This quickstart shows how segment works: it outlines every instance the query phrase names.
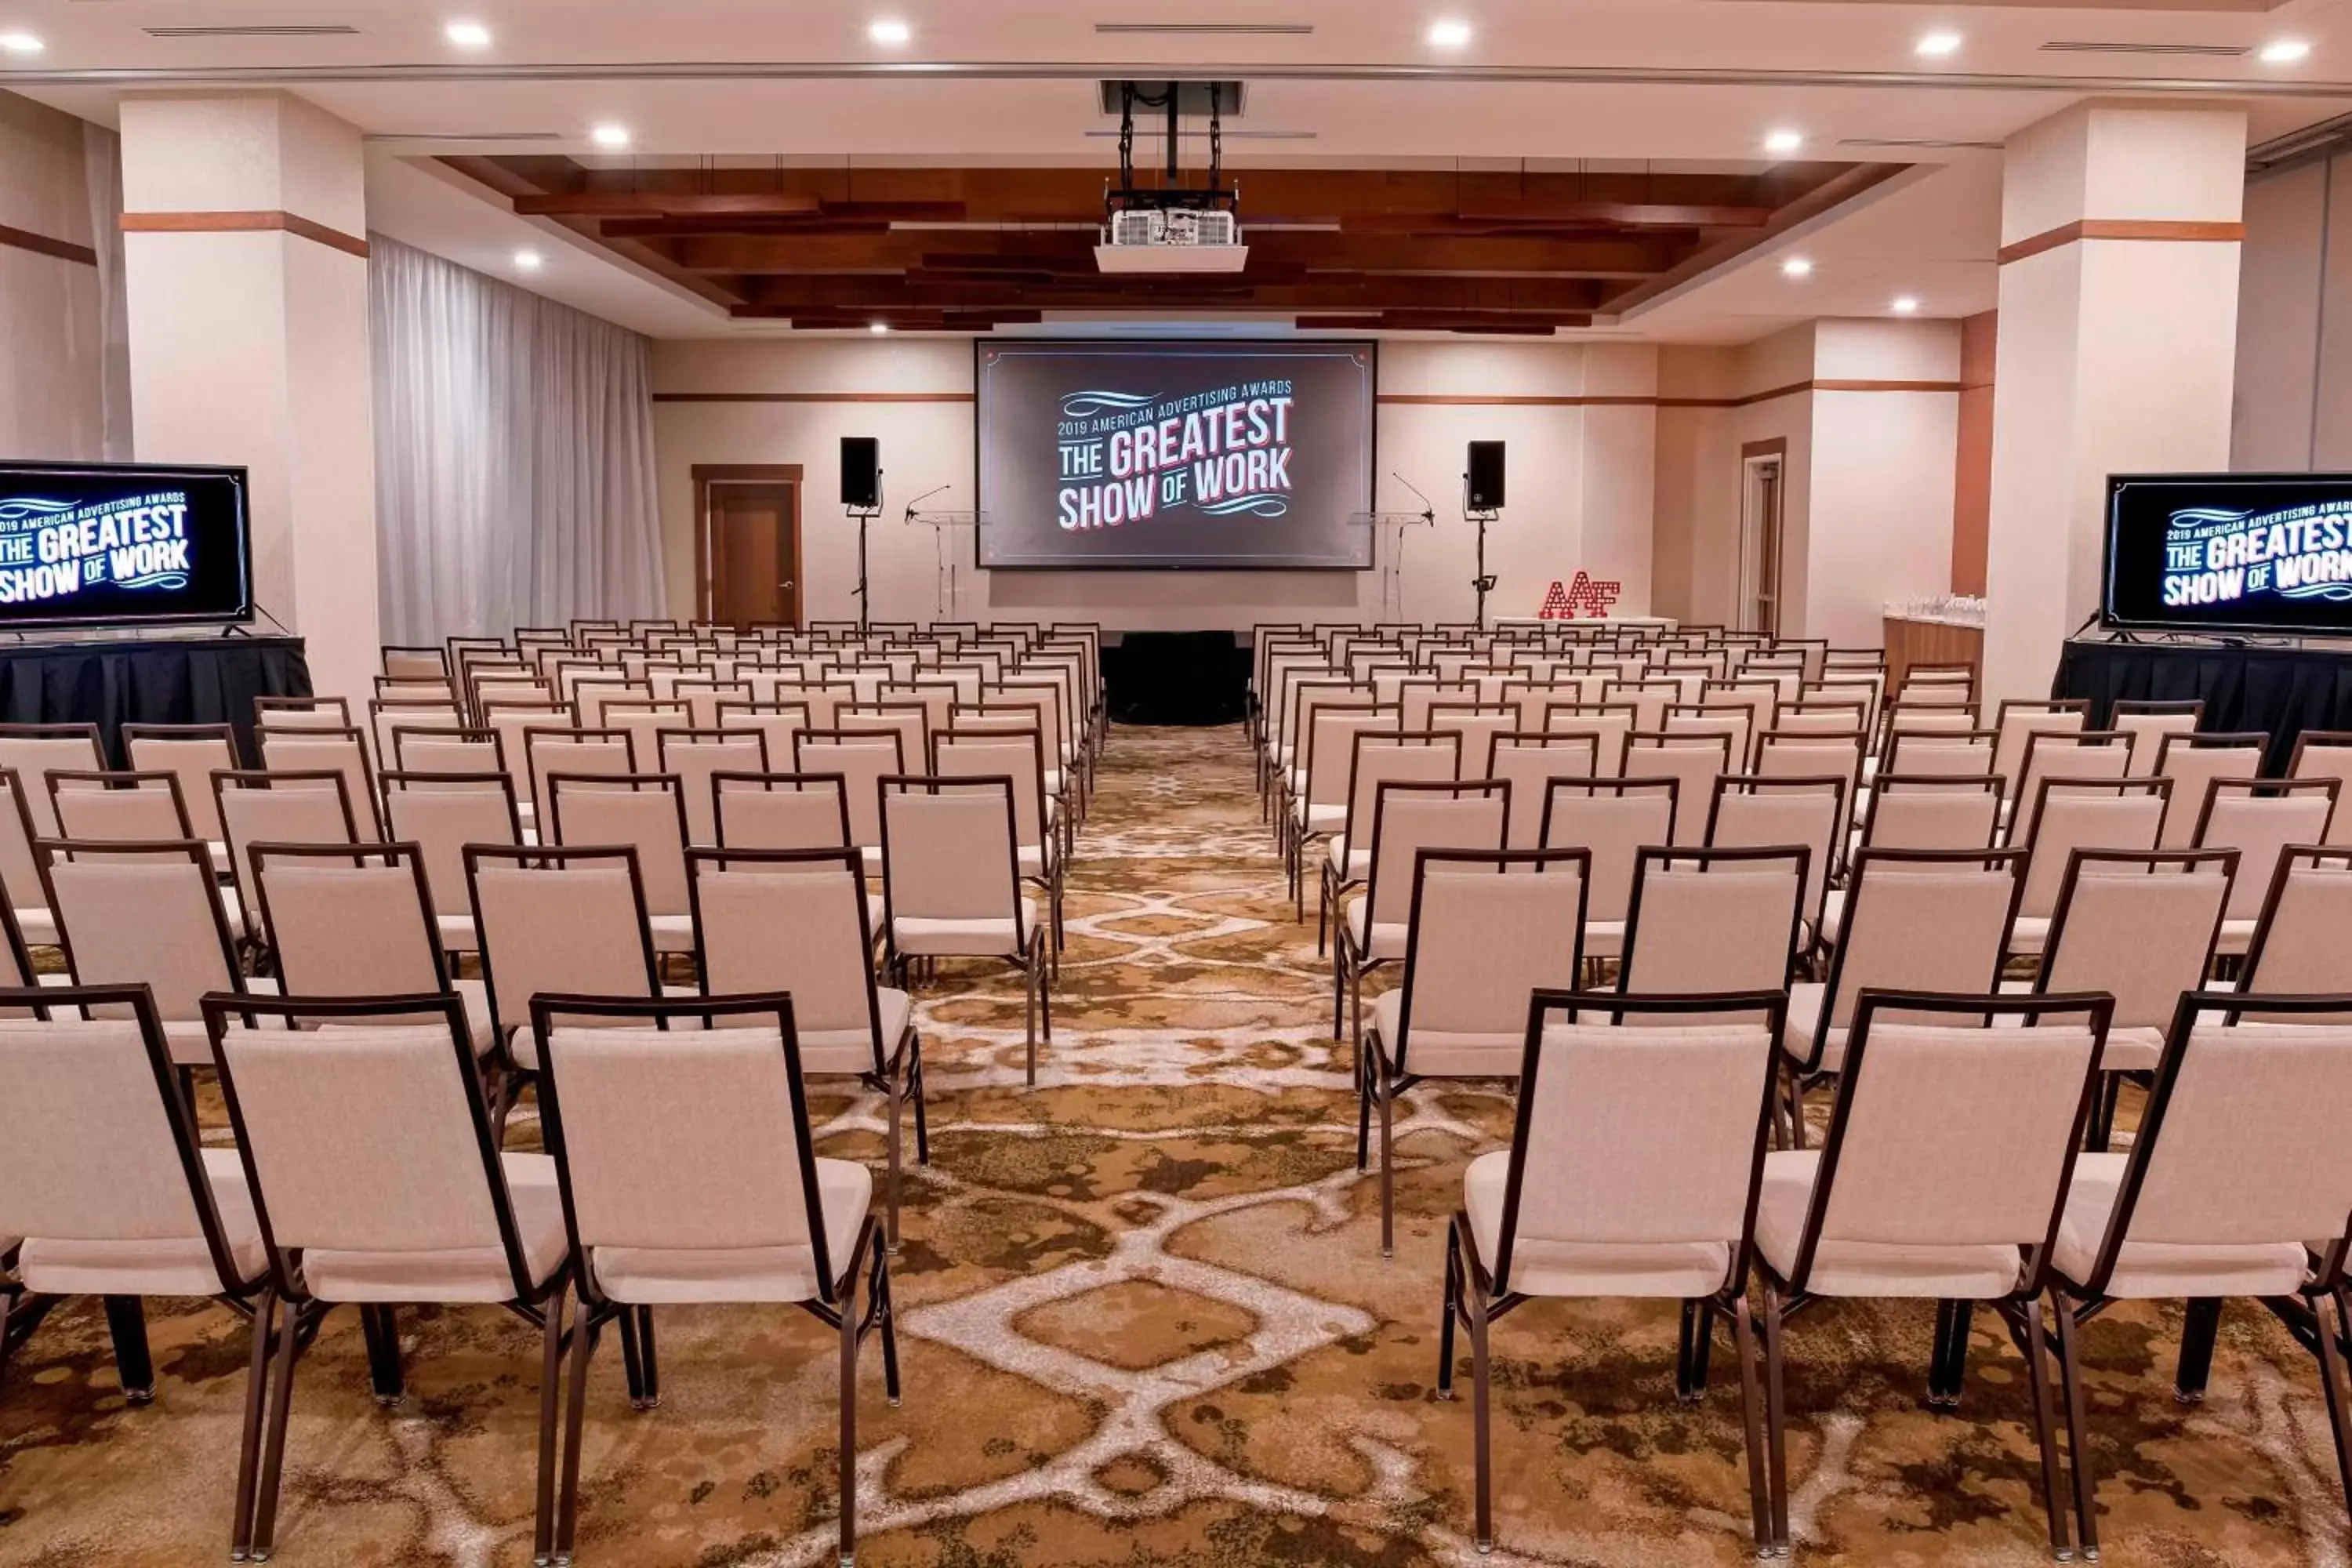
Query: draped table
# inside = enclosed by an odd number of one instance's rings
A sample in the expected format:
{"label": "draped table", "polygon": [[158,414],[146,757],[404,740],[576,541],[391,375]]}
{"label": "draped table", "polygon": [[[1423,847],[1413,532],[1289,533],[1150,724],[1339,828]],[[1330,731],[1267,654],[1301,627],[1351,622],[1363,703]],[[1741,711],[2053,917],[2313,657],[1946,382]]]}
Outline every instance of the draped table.
{"label": "draped table", "polygon": [[0,645],[0,723],[96,722],[114,765],[124,765],[118,731],[122,723],[229,723],[236,731],[240,753],[248,766],[257,765],[253,735],[255,697],[312,695],[303,639],[291,636],[233,637],[205,635],[101,641],[29,641]]}
{"label": "draped table", "polygon": [[2089,700],[2093,725],[2105,727],[2115,700],[2203,700],[2200,730],[2223,732],[2263,731],[2271,735],[2264,772],[2284,774],[2297,738],[2305,731],[2352,731],[2352,648],[2263,647],[2079,639],[2065,643],[2052,695]]}

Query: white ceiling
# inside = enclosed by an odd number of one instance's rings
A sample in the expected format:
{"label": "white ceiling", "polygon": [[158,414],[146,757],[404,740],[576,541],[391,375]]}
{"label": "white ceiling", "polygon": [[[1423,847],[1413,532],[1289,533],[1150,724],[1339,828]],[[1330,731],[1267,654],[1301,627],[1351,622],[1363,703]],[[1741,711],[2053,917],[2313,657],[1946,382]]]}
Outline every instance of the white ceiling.
{"label": "white ceiling", "polygon": [[[1768,128],[1801,130],[1807,158],[1924,161],[1939,166],[1773,246],[1622,324],[1660,341],[1741,341],[1813,315],[1880,314],[1897,292],[1918,297],[1924,315],[1968,315],[1992,304],[2000,178],[1998,153],[1853,145],[1855,142],[1992,142],[2093,92],[2245,97],[2257,142],[2352,110],[2352,16],[2339,0],[2118,0],[2102,6],[1852,0],[0,0],[0,30],[30,30],[47,45],[38,57],[0,56],[0,85],[107,121],[124,90],[248,80],[289,87],[376,136],[547,137],[544,141],[376,142],[369,157],[372,227],[508,277],[514,250],[529,244],[548,261],[524,286],[660,337],[752,331],[555,227],[522,219],[425,159],[441,151],[592,154],[588,126],[621,121],[645,155],[874,161],[1113,163],[1094,79],[1210,67],[1250,83],[1246,115],[1226,149],[1246,195],[1249,165],[1453,160],[1753,161]],[[2242,55],[2049,52],[2050,40],[2250,49],[2284,37],[2309,42],[2309,58],[2289,66]],[[157,39],[147,26],[349,24],[355,37]],[[1096,22],[1296,24],[1309,33],[1097,33]],[[493,47],[470,54],[446,43],[441,26],[462,16],[493,29]],[[866,25],[884,14],[906,19],[914,37],[898,49],[869,43]],[[1467,48],[1437,50],[1423,36],[1440,16],[1471,25]],[[1933,62],[1913,53],[1918,37],[1939,28],[1963,36],[1958,52]],[[1780,277],[1778,263],[1797,249],[1817,264],[1802,284]]]}

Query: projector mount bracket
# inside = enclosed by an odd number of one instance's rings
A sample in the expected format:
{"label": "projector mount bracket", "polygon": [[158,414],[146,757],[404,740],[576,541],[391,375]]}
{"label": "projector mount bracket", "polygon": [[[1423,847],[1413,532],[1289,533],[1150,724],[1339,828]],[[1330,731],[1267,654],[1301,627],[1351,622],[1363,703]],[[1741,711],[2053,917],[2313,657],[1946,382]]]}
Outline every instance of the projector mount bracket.
{"label": "projector mount bracket", "polygon": [[[1222,142],[1223,116],[1229,106],[1238,113],[1243,94],[1239,81],[1105,81],[1105,100],[1116,99],[1119,118],[1118,184],[1105,189],[1106,216],[1123,210],[1238,211],[1239,191],[1222,183]],[[1137,109],[1164,111],[1166,152],[1163,184],[1150,186],[1139,184],[1134,156]],[[1187,110],[1206,115],[1210,153],[1205,186],[1185,184],[1181,164],[1181,118]]]}

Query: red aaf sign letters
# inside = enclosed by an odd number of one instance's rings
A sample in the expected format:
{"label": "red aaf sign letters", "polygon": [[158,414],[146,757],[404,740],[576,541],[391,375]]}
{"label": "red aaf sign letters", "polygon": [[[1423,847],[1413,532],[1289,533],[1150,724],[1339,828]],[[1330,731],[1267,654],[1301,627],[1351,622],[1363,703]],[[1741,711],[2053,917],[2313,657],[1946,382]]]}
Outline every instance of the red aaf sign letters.
{"label": "red aaf sign letters", "polygon": [[1567,586],[1556,579],[1550,585],[1538,617],[1543,619],[1604,618],[1622,593],[1621,581],[1595,581],[1580,569]]}

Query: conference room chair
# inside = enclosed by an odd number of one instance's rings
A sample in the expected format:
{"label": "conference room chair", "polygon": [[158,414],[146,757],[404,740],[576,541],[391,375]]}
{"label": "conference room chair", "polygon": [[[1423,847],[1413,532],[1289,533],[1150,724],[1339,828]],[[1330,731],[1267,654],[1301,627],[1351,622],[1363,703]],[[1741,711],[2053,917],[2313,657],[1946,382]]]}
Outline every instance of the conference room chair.
{"label": "conference room chair", "polygon": [[1063,795],[1068,807],[1082,817],[1087,808],[1087,794],[1083,742],[1074,715],[1074,699],[1066,668],[1038,668],[1025,663],[1018,672],[1006,678],[986,691],[984,700],[992,706],[1032,706],[1037,710],[1036,728],[1049,742],[1046,754],[1058,777],[1054,792]]}
{"label": "conference room chair", "polygon": [[256,843],[356,843],[362,841],[345,773],[331,768],[311,772],[220,771],[213,775],[212,789],[229,853],[233,880],[219,892],[232,928],[249,943],[258,943],[261,934],[257,915],[245,901],[253,884],[249,848]]}
{"label": "conference room chair", "polygon": [[2263,910],[2242,963],[2239,989],[2268,995],[2352,993],[2352,944],[2343,938],[2352,928],[2352,850],[2323,846],[2297,846],[2282,855],[2265,896]]}
{"label": "conference room chair", "polygon": [[1785,992],[1801,952],[1804,891],[1812,854],[1801,846],[1683,848],[1650,846],[1638,850],[1616,990],[1643,995],[1724,991]]}
{"label": "conference room chair", "polygon": [[446,680],[449,674],[448,651],[438,646],[384,645],[381,650],[381,668],[383,676],[396,680]]}
{"label": "conference room chair", "polygon": [[[1863,794],[1865,743],[1859,726],[1847,730],[1790,730],[1783,727],[1762,732],[1755,738],[1752,773],[1758,777],[1808,778],[1836,776],[1843,779],[1839,818],[1832,843],[1833,858],[1825,872],[1833,879],[1841,875],[1853,837],[1856,821],[1866,803]],[[1781,717],[1784,723],[1790,713],[1783,708]]]}
{"label": "conference room chair", "polygon": [[1822,653],[1822,667],[1824,672],[1833,669],[1880,671],[1885,667],[1885,655],[1883,647],[1846,648],[1825,647]]}
{"label": "conference room chair", "polygon": [[685,791],[677,776],[663,773],[573,775],[556,772],[546,776],[549,805],[547,844],[567,847],[626,846],[634,849],[653,948],[658,955],[691,954],[694,937],[685,858],[689,841]]}
{"label": "conference room chair", "polygon": [[498,730],[484,728],[434,728],[414,729],[404,726],[392,731],[388,747],[379,753],[391,761],[391,767],[379,775],[378,784],[389,795],[388,778],[395,772],[410,774],[465,774],[508,772],[504,739]]}
{"label": "conference room chair", "polygon": [[688,852],[689,886],[695,906],[698,963],[706,996],[789,994],[803,1074],[852,1079],[887,1101],[887,1221],[885,1232],[890,1251],[898,1250],[904,1107],[913,1105],[917,1163],[929,1163],[919,1038],[907,991],[877,984],[872,959],[875,937],[861,862],[852,849],[839,848],[762,850],[698,849]]}
{"label": "conference room chair", "polygon": [[257,730],[279,729],[347,729],[352,725],[348,700],[339,695],[313,695],[310,696],[263,696],[254,699],[254,720]]}
{"label": "conference room chair", "polygon": [[1997,736],[1997,731],[1979,728],[1976,708],[1965,702],[1929,702],[1909,700],[1889,700],[1883,710],[1879,750],[1883,755],[1891,748],[1896,737],[1908,734],[1983,733],[1989,740]]}
{"label": "conference room chair", "polygon": [[[2051,1548],[2063,1561],[2069,1543],[2042,1299],[2093,1103],[2111,1004],[2104,995],[2008,996],[1918,994],[1901,989],[1864,997],[1855,1014],[1824,1148],[1766,1153],[1754,1227],[1761,1285],[1773,1550],[1790,1550],[1784,1339],[1787,1324],[1816,1299],[1935,1300],[1937,1325],[1927,1387],[1931,1406],[1957,1407],[1964,1384],[1973,1307],[1990,1306],[2024,1358]],[[2033,1026],[1986,1029],[1986,1021],[2009,1017]]]}
{"label": "conference room chair", "polygon": [[2084,700],[2006,699],[1999,704],[1991,725],[1996,736],[1993,763],[1990,771],[2012,781],[2024,779],[2026,752],[2031,739],[2042,735],[2074,735],[2087,730],[2088,702]]}
{"label": "conference room chair", "polygon": [[2232,848],[2241,855],[2242,880],[2232,892],[2217,950],[2223,957],[2242,957],[2250,945],[2262,907],[2278,864],[2289,847],[2324,844],[2336,809],[2339,782],[2333,778],[2215,780],[2210,782],[2191,844],[2200,848]]}
{"label": "conference room chair", "polygon": [[[243,1164],[233,1148],[204,1148],[194,1110],[180,1093],[173,1053],[145,986],[36,987],[27,979],[0,994],[0,1230],[16,1238],[13,1277],[0,1291],[0,1356],[14,1357],[54,1307],[75,1296],[101,1298],[123,1401],[135,1407],[151,1404],[158,1393],[142,1310],[144,1297],[211,1298],[246,1317],[255,1315],[268,1289],[268,1269]],[[236,1537],[240,1547],[255,1487],[259,1410],[248,1402],[234,1483]],[[188,1466],[200,1480],[205,1460]]]}
{"label": "conference room chair", "polygon": [[1737,710],[1744,711],[1747,720],[1741,730],[1740,766],[1746,767],[1753,762],[1747,750],[1753,738],[1777,727],[1781,691],[1779,682],[1771,679],[1733,679],[1710,680],[1701,690],[1696,705],[1705,710],[1723,711]]}
{"label": "conference room chair", "polygon": [[1879,752],[1877,772],[1916,776],[1983,776],[1991,773],[1996,737],[1994,731],[1966,729],[1942,730],[1905,730],[1889,731]]}
{"label": "conference room chair", "polygon": [[525,825],[534,826],[540,839],[552,841],[549,821],[549,778],[558,773],[580,776],[622,776],[637,773],[634,738],[628,731],[614,726],[594,729],[575,726],[530,724],[522,727],[516,737],[503,741],[510,771],[519,758],[523,767],[517,778],[519,805],[524,807]]}
{"label": "conference room chair", "polygon": [[672,694],[673,700],[686,704],[688,719],[687,727],[707,730],[717,728],[717,708],[721,701],[741,701],[753,700],[753,692],[749,681],[705,677],[678,681]]}
{"label": "conference room chair", "polygon": [[2170,848],[2187,847],[2192,842],[2211,784],[2218,779],[2252,779],[2261,776],[2271,737],[2263,731],[2175,733],[2165,735],[2158,747],[2155,774],[2173,781],[2169,805],[2161,828],[2160,847]]}
{"label": "conference room chair", "polygon": [[911,701],[885,702],[877,700],[842,704],[836,710],[835,729],[843,733],[887,733],[898,736],[902,768],[929,769],[930,762],[927,709],[923,703]]}
{"label": "conference room chair", "polygon": [[98,725],[92,723],[64,724],[0,724],[0,766],[15,772],[19,782],[18,797],[29,813],[36,837],[58,837],[58,828],[47,781],[51,771],[90,773],[105,771],[109,765]]}
{"label": "conference room chair", "polygon": [[1543,728],[1547,733],[1590,734],[1595,739],[1596,747],[1594,777],[1622,776],[1627,739],[1636,727],[1634,709],[1625,704],[1580,703],[1548,703],[1544,709]]}
{"label": "conference room chair", "polygon": [[1800,1150],[1805,1143],[1804,1096],[1811,1086],[1843,1073],[1864,992],[1985,994],[1995,991],[2009,934],[2023,888],[2026,854],[2023,850],[1864,850],[1855,858],[1839,942],[1832,951],[1824,980],[1793,984],[1781,1042],[1791,1137]]}
{"label": "conference room chair", "polygon": [[1769,1552],[1773,1529],[1766,1470],[1766,1415],[1748,1296],[1760,1174],[1767,1158],[1774,1044],[1785,1000],[1776,989],[1706,995],[1595,994],[1547,987],[1534,992],[1520,1025],[1507,1032],[1518,1081],[1519,1111],[1509,1148],[1476,1156],[1464,1173],[1463,1201],[1448,1226],[1436,1396],[1454,1398],[1456,1324],[1469,1340],[1473,1381],[1474,1543],[1481,1554],[1493,1549],[1489,1325],[1530,1300],[1627,1299],[1681,1301],[1683,1321],[1675,1382],[1685,1401],[1703,1397],[1709,1345],[1717,1320],[1730,1321],[1739,1372],[1753,1535],[1760,1556]]}
{"label": "conference room chair", "polygon": [[1488,775],[1511,785],[1509,818],[1506,829],[1505,847],[1520,850],[1540,846],[1543,813],[1552,781],[1590,779],[1595,776],[1602,739],[1599,731],[1506,731],[1495,737]]}
{"label": "conference room chair", "polygon": [[1361,890],[1354,899],[1335,898],[1332,1039],[1350,1038],[1360,1070],[1363,1026],[1362,985],[1370,972],[1405,958],[1417,858],[1426,851],[1454,849],[1496,851],[1503,849],[1509,815],[1510,785],[1500,780],[1449,781],[1393,780],[1382,783],[1374,793],[1369,819],[1367,875]]}
{"label": "conference room chair", "polygon": [[2063,779],[2071,781],[2122,779],[2128,777],[2129,741],[2120,731],[2063,731],[2037,730],[2026,735],[2021,760],[2021,774],[2015,779],[2011,794],[2004,807],[2006,820],[2013,821],[2019,802],[2032,799],[2044,779]]}
{"label": "conference room chair", "polygon": [[58,943],[71,984],[79,986],[147,986],[175,1068],[210,1067],[200,1000],[210,994],[254,994],[271,989],[269,982],[247,980],[237,963],[235,940],[204,845],[197,841],[148,843],[42,841],[36,844],[47,900],[58,925]]}
{"label": "conference room chair", "polygon": [[226,724],[123,724],[119,731],[129,769],[135,772],[169,772],[177,776],[181,801],[186,811],[192,834],[215,847],[215,869],[228,870],[223,842],[225,838],[209,781],[215,771],[235,770],[241,765],[234,729]]}
{"label": "conference room chair", "polygon": [[1375,704],[1359,689],[1349,700],[1328,699],[1309,704],[1307,728],[1303,735],[1297,767],[1291,773],[1282,806],[1283,847],[1297,918],[1303,921],[1306,868],[1310,849],[1345,829],[1349,776],[1357,734],[1368,731],[1402,732],[1399,708]]}
{"label": "conference room chair", "polygon": [[[501,1306],[541,1330],[540,1458],[535,1555],[549,1555],[560,1352],[570,1276],[564,1213],[551,1157],[499,1152],[459,999],[445,997],[206,999],[204,1019],[269,1267],[270,1282],[256,1316],[247,1408],[268,1410],[249,1536],[241,1519],[235,1549],[257,1562],[271,1555],[295,1375],[320,1321],[338,1305],[359,1308],[374,1394],[394,1405],[405,1393],[397,1313],[404,1305]],[[332,1025],[298,1030],[234,1028],[236,1015],[249,1005],[278,1023]]]}
{"label": "conference room chair", "polygon": [[[178,844],[196,837],[180,792],[178,776],[172,773],[79,773],[60,771],[48,774],[52,810],[59,822],[59,837],[74,840]],[[208,845],[208,863],[218,867]]]}
{"label": "conference room chair", "polygon": [[2224,1302],[2237,1297],[2260,1300],[2316,1359],[2341,1486],[2352,1504],[2352,1440],[2343,1345],[2346,1331],[2345,1215],[2352,1207],[2352,1152],[2341,1132],[2352,1099],[2352,995],[2286,996],[2215,991],[2181,996],[2147,1108],[2128,1153],[2085,1153],[2076,1162],[2053,1251],[2053,1289],[2080,1537],[2086,1555],[2096,1552],[2095,1484],[2078,1342],[2083,1325],[2117,1301],[2180,1300],[2187,1303],[2174,1393],[2183,1404],[2202,1401]]}
{"label": "conference room chair", "polygon": [[673,699],[641,699],[634,697],[604,702],[600,710],[601,728],[626,735],[630,746],[630,772],[659,772],[659,733],[666,730],[687,730],[695,727],[688,703]]}
{"label": "conference room chair", "polygon": [[772,767],[788,767],[794,753],[795,737],[802,731],[812,727],[811,709],[805,701],[721,700],[717,709],[717,729],[734,733],[756,733],[763,738],[766,753]]}
{"label": "conference room chair", "polygon": [[13,767],[0,767],[0,904],[7,907],[7,922],[14,925],[29,946],[47,947],[57,944],[57,926],[47,905],[33,846],[38,836],[22,779]]}
{"label": "conference room chair", "polygon": [[1044,788],[1045,740],[1034,729],[1000,731],[938,731],[930,739],[936,776],[943,779],[1008,780],[1014,806],[1017,868],[1023,884],[1035,888],[1045,900],[1055,975],[1065,941],[1064,903],[1067,862],[1066,819]]}
{"label": "conference room chair", "polygon": [[1642,778],[1556,779],[1550,783],[1539,827],[1541,847],[1581,847],[1589,852],[1585,921],[1581,949],[1587,961],[1621,959],[1638,851],[1644,847],[1672,845],[1679,787],[1675,778]]}
{"label": "conference room chair", "polygon": [[380,767],[398,766],[396,737],[401,731],[457,731],[472,727],[461,706],[447,700],[387,701],[378,697],[369,702],[367,729],[374,757]]}
{"label": "conference room chair", "polygon": [[1663,733],[1678,736],[1722,736],[1727,747],[1726,772],[1747,772],[1752,763],[1754,732],[1750,710],[1743,702],[1722,703],[1703,701],[1669,706],[1663,721]]}
{"label": "conference room chair", "polygon": [[1438,702],[1431,704],[1426,730],[1459,736],[1458,773],[1461,777],[1474,779],[1490,776],[1494,737],[1517,730],[1522,721],[1517,704],[1493,700],[1472,703]]}
{"label": "conference room chair", "polygon": [[839,773],[814,774],[778,773],[752,774],[722,773],[712,776],[715,826],[719,847],[750,849],[846,848],[854,847],[846,780]]}
{"label": "conference room chair", "polygon": [[1631,706],[1634,710],[1634,728],[1643,731],[1662,731],[1666,709],[1685,701],[1684,689],[1679,682],[1670,679],[1614,679],[1602,682],[1598,696],[1599,701]]}
{"label": "conference room chair", "polygon": [[2114,780],[2043,778],[2028,802],[2021,830],[2013,829],[2007,843],[2031,857],[2007,949],[2011,954],[2031,955],[2042,952],[2068,866],[2077,849],[2106,849],[2143,852],[2162,848],[2159,826],[2168,815],[2172,781],[2158,778]]}
{"label": "conference room chair", "polygon": [[1717,780],[1732,771],[1733,741],[1730,735],[1718,729],[1708,731],[1646,733],[1636,730],[1630,734],[1623,761],[1624,777],[1630,780],[1672,780],[1675,785],[1676,809],[1663,843],[1690,846],[1705,842],[1708,804],[1713,798]]}
{"label": "conference room chair", "polygon": [[1853,734],[1866,751],[1866,741],[1860,739],[1870,735],[1869,705],[1865,698],[1813,692],[1781,702],[1774,731],[1785,735]]}
{"label": "conference room chair", "polygon": [[467,844],[520,847],[526,840],[510,776],[501,770],[473,773],[393,773],[383,775],[389,832],[396,843],[413,845],[419,852],[439,950],[450,956],[479,950],[463,855]]}
{"label": "conference room chair", "polygon": [[2103,1065],[2105,1081],[2090,1134],[2093,1148],[2107,1147],[2124,1074],[2150,1074],[2158,1067],[2179,998],[2205,985],[2241,866],[2236,850],[2143,851],[2077,849],[2070,859],[2032,991],[2038,994],[2104,992],[2115,1001]]}
{"label": "conference room chair", "polygon": [[1341,894],[1360,885],[1370,871],[1373,815],[1380,785],[1390,781],[1436,783],[1489,776],[1485,767],[1472,773],[1465,766],[1465,735],[1459,730],[1432,730],[1417,731],[1362,731],[1353,736],[1344,817],[1339,831],[1331,836],[1319,863],[1317,952],[1323,953],[1329,918]]}
{"label": "conference room chair", "polygon": [[1885,688],[1883,672],[1852,668],[1844,670],[1833,665],[1825,667],[1822,676],[1801,688],[1799,702],[1803,705],[1822,702],[1863,705],[1865,735],[1880,736]]}
{"label": "conference room chair", "polygon": [[[655,704],[650,683],[627,679],[616,669],[608,669],[606,673],[568,680],[553,700],[557,704],[569,703],[576,719],[562,720],[590,728],[617,727],[611,712],[615,706],[634,703]],[[679,706],[673,702],[657,705],[665,713]]]}
{"label": "conference room chair", "polygon": [[[2325,778],[2336,779],[2343,792],[2352,792],[2352,732],[2305,731],[2298,736],[2286,775],[2296,780]],[[2352,845],[2352,812],[2339,811],[2331,822],[2326,842],[2331,845]]]}
{"label": "conference room chair", "polygon": [[1977,671],[1972,664],[1961,662],[1915,661],[1907,664],[1898,689],[1906,701],[1916,697],[1927,701],[1942,701],[1956,696],[1961,700],[1972,700],[1977,684]]}
{"label": "conference room chair", "polygon": [[2118,700],[2110,706],[2108,726],[2129,736],[2131,747],[2128,773],[2137,777],[2156,772],[2158,752],[2167,735],[2195,732],[2202,718],[2202,700],[2170,701]]}
{"label": "conference room chair", "polygon": [[[1807,853],[1801,910],[1806,933],[1817,938],[1822,931],[1829,883],[1835,868],[1840,826],[1845,812],[1846,780],[1841,775],[1768,778],[1757,775],[1726,775],[1715,781],[1700,843],[1717,849],[1800,847]],[[1666,989],[1693,989],[1680,984]]]}
{"label": "conference room chair", "polygon": [[868,875],[879,874],[882,861],[881,791],[884,778],[903,774],[909,762],[903,753],[903,735],[895,729],[866,731],[810,729],[795,737],[794,772],[803,774],[835,773],[844,780],[850,813],[852,841],[864,853]]}
{"label": "conference room chair", "polygon": [[688,844],[707,846],[718,843],[715,795],[711,780],[717,773],[765,773],[771,765],[765,736],[758,730],[729,730],[724,729],[664,730],[657,734],[656,771],[677,779],[686,816]]}
{"label": "conference room chair", "polygon": [[355,728],[320,726],[289,730],[264,728],[256,732],[263,772],[305,773],[331,771],[341,773],[356,831],[362,840],[382,839],[382,823],[368,746],[363,732]]}
{"label": "conference room chair", "polygon": [[998,959],[1023,972],[1025,983],[1026,1023],[1025,1079],[1034,1088],[1040,1026],[1046,1045],[1052,1041],[1048,940],[1035,900],[1021,892],[1012,784],[1008,779],[959,780],[893,774],[880,781],[886,958],[901,989],[908,989],[914,962],[950,957]]}

